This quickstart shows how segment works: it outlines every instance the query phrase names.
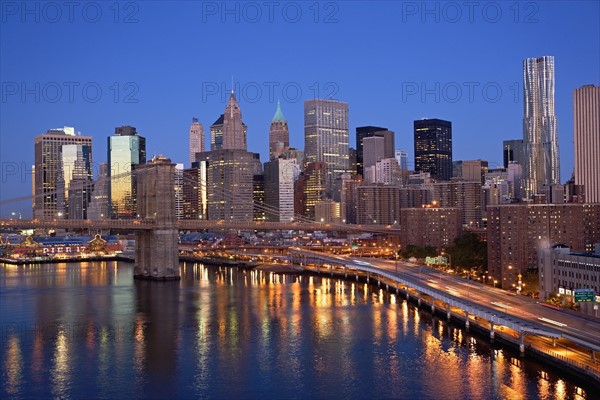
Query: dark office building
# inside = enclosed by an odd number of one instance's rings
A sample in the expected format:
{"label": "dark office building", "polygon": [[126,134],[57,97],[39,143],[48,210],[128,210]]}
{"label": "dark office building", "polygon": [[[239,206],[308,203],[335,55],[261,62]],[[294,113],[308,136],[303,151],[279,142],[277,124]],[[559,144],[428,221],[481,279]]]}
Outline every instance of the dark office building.
{"label": "dark office building", "polygon": [[508,168],[508,164],[511,162],[514,162],[523,166],[524,165],[523,158],[523,139],[519,140],[507,140],[503,141],[503,162],[504,168]]}
{"label": "dark office building", "polygon": [[415,172],[429,172],[433,178],[440,180],[448,180],[452,178],[452,127],[451,122],[438,119],[423,119],[414,121],[414,143],[415,165]]}
{"label": "dark office building", "polygon": [[353,148],[349,148],[349,172],[354,176],[357,172],[357,150]]}

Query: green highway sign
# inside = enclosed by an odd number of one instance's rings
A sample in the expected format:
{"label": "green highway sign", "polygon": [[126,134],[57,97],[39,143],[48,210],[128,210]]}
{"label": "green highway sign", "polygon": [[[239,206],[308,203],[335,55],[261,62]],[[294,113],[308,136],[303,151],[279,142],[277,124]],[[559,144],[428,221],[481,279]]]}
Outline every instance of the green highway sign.
{"label": "green highway sign", "polygon": [[576,289],[572,292],[574,292],[574,301],[577,302],[593,302],[595,297],[595,293],[593,289]]}
{"label": "green highway sign", "polygon": [[426,257],[425,262],[427,265],[434,264],[438,265],[441,264],[445,264],[447,263],[446,259],[447,261],[446,257],[440,256],[436,256],[438,257]]}

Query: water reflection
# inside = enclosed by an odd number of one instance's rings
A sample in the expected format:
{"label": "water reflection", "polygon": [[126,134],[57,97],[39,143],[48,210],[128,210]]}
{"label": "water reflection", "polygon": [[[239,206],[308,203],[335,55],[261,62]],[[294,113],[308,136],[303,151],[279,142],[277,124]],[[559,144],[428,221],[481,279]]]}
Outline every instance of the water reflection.
{"label": "water reflection", "polygon": [[16,334],[11,334],[9,338],[8,338],[6,354],[4,362],[4,369],[6,374],[5,389],[8,394],[13,395],[17,394],[22,380],[22,373],[23,363],[19,340]]}
{"label": "water reflection", "polygon": [[50,373],[52,384],[52,393],[54,397],[61,398],[69,397],[69,390],[72,378],[71,375],[72,361],[73,354],[70,354],[70,341],[67,337],[64,328],[60,328],[56,338],[54,341],[55,346]]}
{"label": "water reflection", "polygon": [[141,341],[139,349],[144,351],[136,361],[136,372],[141,375],[136,375],[136,380],[141,387],[137,388],[143,393],[151,393],[153,397],[160,398],[176,397],[178,392],[175,376],[177,368],[178,338],[179,332],[177,307],[179,300],[179,287],[168,282],[156,282],[135,280],[134,284],[136,303],[136,315],[143,316],[143,323],[136,323],[135,329],[136,341]]}
{"label": "water reflection", "polygon": [[294,276],[183,263],[180,283],[133,281],[131,264],[91,263],[61,264],[19,268],[3,267],[0,283],[1,324],[12,328],[5,331],[0,342],[1,375],[5,378],[0,397],[155,398],[196,397],[236,398],[457,398],[590,398],[587,384],[556,377],[556,372],[509,352],[491,347],[488,341],[472,335],[406,302],[405,297],[391,294],[376,286],[318,276]]}

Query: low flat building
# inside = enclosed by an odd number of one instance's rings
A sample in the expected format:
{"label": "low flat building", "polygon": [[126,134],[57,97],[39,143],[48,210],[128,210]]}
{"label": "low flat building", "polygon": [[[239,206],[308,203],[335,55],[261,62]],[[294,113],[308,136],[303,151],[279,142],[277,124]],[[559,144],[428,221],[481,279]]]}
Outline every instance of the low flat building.
{"label": "low flat building", "polygon": [[[557,293],[570,301],[574,301],[574,289],[592,289],[595,293],[595,303],[600,302],[600,243],[596,243],[594,253],[578,252],[573,252],[569,247],[557,245],[539,250],[539,260],[538,264],[539,272],[540,297],[541,301]],[[598,316],[598,304],[588,303],[580,303],[581,311],[589,315]]]}

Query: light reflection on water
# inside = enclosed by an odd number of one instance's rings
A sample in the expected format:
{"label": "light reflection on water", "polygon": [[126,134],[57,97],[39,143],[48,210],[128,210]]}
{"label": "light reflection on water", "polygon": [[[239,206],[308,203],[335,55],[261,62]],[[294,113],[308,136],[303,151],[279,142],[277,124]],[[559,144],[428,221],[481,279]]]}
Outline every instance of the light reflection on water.
{"label": "light reflection on water", "polygon": [[584,383],[557,377],[555,372],[505,350],[491,348],[487,341],[467,333],[408,304],[404,298],[367,284],[315,276],[295,276],[185,264],[181,282],[138,282],[132,280],[132,265],[92,262],[84,264],[60,264],[23,267],[0,266],[0,316],[3,328],[0,349],[2,383],[0,398],[62,397],[142,398],[209,397],[232,398],[367,398],[371,397],[475,399],[484,398],[590,398],[590,388]]}

